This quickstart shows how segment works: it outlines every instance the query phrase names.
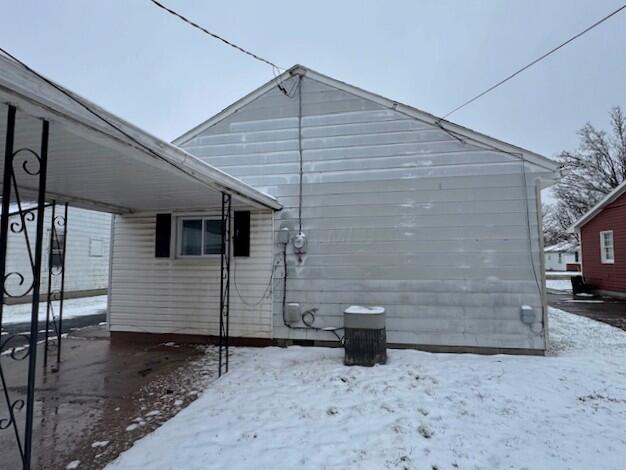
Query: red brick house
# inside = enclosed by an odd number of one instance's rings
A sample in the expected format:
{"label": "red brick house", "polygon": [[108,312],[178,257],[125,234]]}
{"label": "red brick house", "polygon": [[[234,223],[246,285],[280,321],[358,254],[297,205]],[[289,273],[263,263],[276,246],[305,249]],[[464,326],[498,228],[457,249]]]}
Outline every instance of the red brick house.
{"label": "red brick house", "polygon": [[579,233],[581,243],[582,263],[582,269],[585,282],[593,287],[598,293],[626,297],[626,181],[611,192],[600,202],[578,220],[569,230]]}

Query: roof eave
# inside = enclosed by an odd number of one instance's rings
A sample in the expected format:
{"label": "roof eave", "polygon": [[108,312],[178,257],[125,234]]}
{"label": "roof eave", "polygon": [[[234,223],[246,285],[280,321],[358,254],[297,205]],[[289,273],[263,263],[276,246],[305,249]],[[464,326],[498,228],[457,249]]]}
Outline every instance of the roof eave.
{"label": "roof eave", "polygon": [[[19,108],[25,108],[34,116],[61,121],[80,128],[99,140],[103,139],[119,148],[132,148],[153,160],[156,156],[151,153],[156,152],[164,161],[177,167],[179,171],[201,181],[211,188],[232,193],[257,205],[276,210],[282,209],[282,205],[274,198],[257,190],[238,179],[212,166],[174,145],[160,139],[60,85],[55,84],[69,94],[71,98],[56,90],[14,61],[0,55],[0,64],[4,73],[0,75],[0,92],[9,97],[7,101]],[[134,142],[94,115],[86,111],[78,102],[82,103],[140,143]]]}
{"label": "roof eave", "polygon": [[567,233],[577,233],[580,229],[583,226],[591,220],[607,206],[626,192],[626,179],[622,183],[615,188],[600,201],[582,216],[567,229]]}

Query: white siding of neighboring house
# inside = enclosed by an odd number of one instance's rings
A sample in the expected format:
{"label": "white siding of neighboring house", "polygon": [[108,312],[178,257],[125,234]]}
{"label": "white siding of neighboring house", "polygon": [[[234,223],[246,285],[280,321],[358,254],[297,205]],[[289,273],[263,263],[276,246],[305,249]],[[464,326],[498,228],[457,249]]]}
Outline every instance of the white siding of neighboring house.
{"label": "white siding of neighboring house", "polygon": [[562,252],[545,252],[545,266],[546,270],[551,271],[566,271],[567,264],[574,263],[579,263],[576,259],[576,255],[574,253]]}
{"label": "white siding of neighboring house", "polygon": [[[111,215],[109,214],[70,207],[68,211],[68,220],[66,250],[65,292],[69,294],[87,291],[101,290],[106,289],[108,285],[110,232],[111,224]],[[32,271],[24,236],[22,233],[17,234],[9,232],[7,251],[7,272],[18,272],[25,276],[25,285],[32,285]],[[50,231],[51,209],[47,208],[45,213],[44,226],[44,239],[42,255],[41,292],[46,294],[48,282],[48,259],[50,243]],[[35,247],[36,220],[26,222],[33,255]],[[17,277],[10,276],[8,288],[11,293],[23,292],[23,288],[16,284]],[[19,223],[19,216],[12,216],[9,223]],[[56,215],[62,215],[63,207],[58,205]],[[92,249],[99,243],[103,249],[96,252]],[[53,286],[59,286],[60,278],[55,278]]]}
{"label": "white siding of neighboring house", "polygon": [[[218,335],[219,320],[220,256],[198,259],[184,259],[175,256],[176,237],[175,216],[183,213],[172,216],[172,253],[170,258],[156,258],[154,253],[155,247],[155,214],[141,214],[115,217],[114,226],[114,247],[112,257],[112,281],[110,295],[110,315],[109,322],[111,331],[205,335]],[[230,335],[239,337],[270,338],[272,330],[271,301],[271,289],[267,289],[272,275],[272,212],[251,212],[251,224],[250,257],[236,257],[232,259],[231,274]],[[220,211],[208,210],[201,215],[219,217]]]}
{"label": "white siding of neighboring house", "polygon": [[[549,173],[526,164],[527,194],[524,190],[522,165],[518,157],[460,142],[442,130],[336,88],[307,78],[303,79],[303,146],[304,150],[303,229],[309,239],[308,252],[300,265],[289,248],[287,302],[300,302],[304,308],[319,307],[318,326],[342,326],[342,311],[351,304],[383,305],[387,310],[388,341],[395,344],[544,349],[542,325],[541,268],[535,195],[536,178]],[[278,198],[285,208],[275,215],[275,234],[283,226],[296,230],[298,205],[298,92],[290,99],[275,88],[194,137],[177,143],[194,155],[253,186]],[[274,287],[274,337],[328,340],[335,338],[327,332],[286,329],[282,321],[282,274],[276,273]],[[534,331],[520,321],[520,305],[533,305],[539,322]],[[280,260],[281,245],[274,243],[275,259]],[[533,248],[529,251],[529,231]]]}

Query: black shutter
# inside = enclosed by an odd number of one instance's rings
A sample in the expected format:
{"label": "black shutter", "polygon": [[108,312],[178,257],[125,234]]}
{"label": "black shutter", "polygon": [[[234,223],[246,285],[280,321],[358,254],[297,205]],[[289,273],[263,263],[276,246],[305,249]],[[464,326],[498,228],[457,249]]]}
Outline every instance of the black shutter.
{"label": "black shutter", "polygon": [[171,214],[157,214],[156,217],[155,246],[155,257],[170,257],[171,221]]}
{"label": "black shutter", "polygon": [[233,249],[233,256],[238,257],[250,257],[250,211],[234,211],[234,226]]}

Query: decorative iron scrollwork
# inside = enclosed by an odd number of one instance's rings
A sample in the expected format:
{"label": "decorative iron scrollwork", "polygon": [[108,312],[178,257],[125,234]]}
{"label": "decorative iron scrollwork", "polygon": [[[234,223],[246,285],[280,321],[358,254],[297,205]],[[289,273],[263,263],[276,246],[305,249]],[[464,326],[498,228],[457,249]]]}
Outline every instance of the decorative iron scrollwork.
{"label": "decorative iron scrollwork", "polygon": [[[19,361],[28,358],[28,377],[25,397],[13,398],[11,394],[0,362],[0,375],[3,396],[9,416],[0,418],[0,430],[13,429],[16,443],[22,462],[22,468],[28,470],[31,466],[35,384],[38,323],[43,237],[43,223],[46,204],[45,200],[49,125],[48,121],[43,120],[39,152],[27,147],[14,149],[17,108],[9,104],[7,118],[3,173],[2,177],[0,225],[0,298],[0,332],[2,328],[2,322],[5,298],[15,298],[31,296],[31,317],[29,333],[22,333],[10,335],[0,340],[0,361],[7,358]],[[12,239],[12,243],[22,240],[26,248],[29,265],[25,272],[7,271],[7,251],[9,234],[17,235]],[[28,179],[29,194],[35,187],[37,196],[35,205],[31,203],[26,207],[20,193],[20,182],[17,177]],[[17,426],[16,413],[25,408],[25,424],[23,428],[23,447],[21,426]],[[12,201],[17,209],[11,214]],[[28,230],[31,223],[35,224],[35,230]],[[9,350],[10,354],[2,354]]]}
{"label": "decorative iron scrollwork", "polygon": [[[26,333],[17,333],[19,334],[9,335],[0,343],[0,355],[4,355],[11,347],[9,355],[12,359],[17,360],[23,360],[29,355],[30,351],[30,335]],[[10,346],[10,344],[21,338],[25,342],[20,346]]]}
{"label": "decorative iron scrollwork", "polygon": [[6,429],[15,424],[15,412],[20,410],[25,406],[25,401],[21,399],[17,399],[10,404],[9,411],[9,417],[0,419],[0,430]]}

